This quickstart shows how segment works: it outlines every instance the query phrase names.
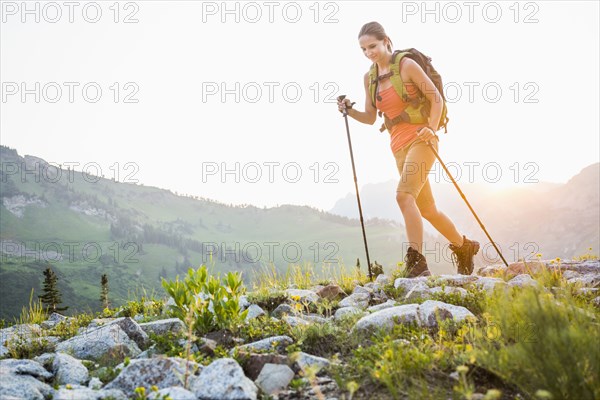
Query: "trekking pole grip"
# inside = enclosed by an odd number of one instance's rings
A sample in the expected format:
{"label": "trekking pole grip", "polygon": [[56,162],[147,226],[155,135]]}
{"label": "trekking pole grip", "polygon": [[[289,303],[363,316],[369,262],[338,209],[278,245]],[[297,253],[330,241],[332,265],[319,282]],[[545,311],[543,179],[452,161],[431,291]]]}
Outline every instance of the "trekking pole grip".
{"label": "trekking pole grip", "polygon": [[[344,100],[346,97],[346,95],[341,95],[337,97],[337,100],[343,104],[344,104],[344,109],[342,113],[344,117],[347,115],[348,115],[348,110],[347,112],[346,104],[344,101]],[[357,103],[356,102],[352,102],[351,104],[350,102],[350,107],[351,109],[353,105]]]}

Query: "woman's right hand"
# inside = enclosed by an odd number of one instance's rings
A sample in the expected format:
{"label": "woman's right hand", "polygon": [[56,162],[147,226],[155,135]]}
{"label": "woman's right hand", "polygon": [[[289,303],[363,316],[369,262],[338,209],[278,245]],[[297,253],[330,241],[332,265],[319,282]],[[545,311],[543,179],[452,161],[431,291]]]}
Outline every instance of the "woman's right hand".
{"label": "woman's right hand", "polygon": [[343,113],[344,109],[348,110],[352,108],[352,102],[347,98],[343,98],[345,99],[341,101],[339,100],[337,101],[338,107],[339,112]]}

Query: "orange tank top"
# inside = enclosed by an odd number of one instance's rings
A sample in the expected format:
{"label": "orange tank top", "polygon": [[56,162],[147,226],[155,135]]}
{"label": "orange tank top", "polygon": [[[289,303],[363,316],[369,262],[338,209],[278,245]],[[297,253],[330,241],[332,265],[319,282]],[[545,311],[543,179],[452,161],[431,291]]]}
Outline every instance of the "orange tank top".
{"label": "orange tank top", "polygon": [[[390,146],[393,154],[417,138],[417,130],[428,125],[428,123],[416,124],[412,124],[402,121],[392,127],[390,135]],[[403,101],[392,86],[378,92],[382,99],[381,101],[376,99],[376,107],[387,115],[391,120],[402,113],[409,103]],[[417,94],[418,89],[413,83],[405,84],[405,89],[411,98]]]}

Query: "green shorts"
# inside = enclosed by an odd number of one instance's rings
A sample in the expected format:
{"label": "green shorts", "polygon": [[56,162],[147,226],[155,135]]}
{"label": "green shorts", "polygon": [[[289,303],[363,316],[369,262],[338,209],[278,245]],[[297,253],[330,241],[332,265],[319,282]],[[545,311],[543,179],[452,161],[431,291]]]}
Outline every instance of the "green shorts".
{"label": "green shorts", "polygon": [[[420,208],[434,203],[431,187],[429,182],[428,175],[436,159],[435,155],[427,143],[417,138],[393,154],[394,155],[400,176],[400,181],[397,187],[397,192],[403,192],[410,193],[416,200],[417,206]],[[438,146],[439,138],[437,135],[429,141],[437,152]]]}

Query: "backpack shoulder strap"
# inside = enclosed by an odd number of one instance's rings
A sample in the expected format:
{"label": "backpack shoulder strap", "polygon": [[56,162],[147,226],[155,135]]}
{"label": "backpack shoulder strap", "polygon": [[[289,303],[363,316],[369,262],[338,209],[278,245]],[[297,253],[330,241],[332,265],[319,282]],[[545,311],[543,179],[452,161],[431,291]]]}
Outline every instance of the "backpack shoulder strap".
{"label": "backpack shoulder strap", "polygon": [[405,89],[401,76],[400,71],[400,66],[402,59],[406,56],[410,56],[410,52],[406,51],[396,50],[392,55],[392,61],[389,69],[394,72],[393,73],[390,80],[397,93],[405,102],[408,101],[408,94]]}
{"label": "backpack shoulder strap", "polygon": [[375,98],[378,84],[377,77],[378,71],[377,64],[373,63],[369,71],[369,92],[372,102],[372,103],[375,108]]}

